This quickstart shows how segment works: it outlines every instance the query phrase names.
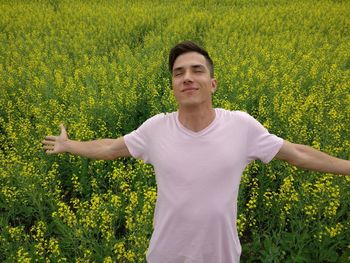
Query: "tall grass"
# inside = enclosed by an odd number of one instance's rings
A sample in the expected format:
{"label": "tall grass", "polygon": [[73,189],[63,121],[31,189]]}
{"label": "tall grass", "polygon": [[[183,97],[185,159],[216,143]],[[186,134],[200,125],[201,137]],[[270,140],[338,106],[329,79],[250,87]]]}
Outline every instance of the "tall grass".
{"label": "tall grass", "polygon": [[[0,6],[0,163],[0,262],[143,262],[152,230],[152,220],[156,194],[156,187],[153,168],[133,159],[121,159],[114,161],[94,161],[70,155],[46,156],[40,145],[45,135],[59,133],[58,124],[64,122],[71,139],[90,140],[100,138],[116,138],[130,132],[155,113],[176,111],[176,104],[170,88],[170,78],[167,68],[167,56],[170,48],[180,40],[191,39],[206,47],[213,58],[219,86],[214,98],[215,107],[248,111],[272,132],[292,142],[307,144],[344,159],[350,159],[350,94],[350,7],[348,1],[279,1],[275,0],[253,1],[189,1],[166,3],[162,1],[1,1]],[[317,173],[298,169],[274,160],[269,166],[254,161],[244,172],[240,189],[238,226],[243,249],[242,262],[347,262],[350,258],[350,182],[349,177]]]}

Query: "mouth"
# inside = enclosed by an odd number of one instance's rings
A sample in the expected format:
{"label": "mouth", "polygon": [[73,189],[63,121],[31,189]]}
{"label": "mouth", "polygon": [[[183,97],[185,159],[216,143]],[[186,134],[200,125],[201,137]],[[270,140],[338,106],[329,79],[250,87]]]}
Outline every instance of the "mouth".
{"label": "mouth", "polygon": [[183,92],[191,91],[198,90],[198,88],[197,88],[186,88],[181,91]]}

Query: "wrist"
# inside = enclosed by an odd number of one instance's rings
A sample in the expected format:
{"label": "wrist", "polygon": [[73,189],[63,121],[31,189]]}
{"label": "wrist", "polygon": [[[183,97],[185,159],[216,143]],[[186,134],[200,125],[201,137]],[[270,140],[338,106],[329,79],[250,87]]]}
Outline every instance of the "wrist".
{"label": "wrist", "polygon": [[350,160],[348,160],[347,163],[347,168],[345,173],[346,175],[350,175]]}
{"label": "wrist", "polygon": [[339,171],[336,173],[340,174],[345,175],[350,175],[350,160],[345,160],[341,159],[339,160],[338,158],[339,161],[336,166],[337,166]]}
{"label": "wrist", "polygon": [[61,151],[63,152],[61,153],[70,153],[72,148],[72,140],[67,139],[67,140],[62,141],[61,145],[62,145]]}

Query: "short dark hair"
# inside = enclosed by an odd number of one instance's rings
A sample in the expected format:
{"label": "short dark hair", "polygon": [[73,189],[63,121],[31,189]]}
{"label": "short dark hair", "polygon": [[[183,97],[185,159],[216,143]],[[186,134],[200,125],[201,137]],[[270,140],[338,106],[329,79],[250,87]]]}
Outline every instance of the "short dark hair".
{"label": "short dark hair", "polygon": [[192,41],[187,40],[179,43],[171,49],[169,56],[169,68],[170,72],[172,72],[174,63],[177,57],[185,53],[192,52],[196,52],[204,56],[206,60],[209,67],[210,73],[210,75],[213,79],[214,75],[214,67],[213,62],[208,53],[205,49],[201,47]]}

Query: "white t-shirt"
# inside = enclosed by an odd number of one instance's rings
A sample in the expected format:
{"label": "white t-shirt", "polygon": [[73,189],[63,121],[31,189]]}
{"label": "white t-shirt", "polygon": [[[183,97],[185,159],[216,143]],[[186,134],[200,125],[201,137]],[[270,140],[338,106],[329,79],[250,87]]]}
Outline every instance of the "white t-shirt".
{"label": "white t-shirt", "polygon": [[241,248],[236,227],[237,207],[237,198],[241,176],[245,168],[252,160],[259,159],[267,164],[276,155],[283,143],[283,139],[271,134],[256,120],[245,112],[215,108],[216,116],[209,126],[198,132],[193,132],[182,125],[178,119],[178,112],[157,114],[144,122],[138,129],[124,136],[125,142],[132,156],[153,165],[155,170],[157,186],[157,198],[153,223],[154,231],[151,238],[146,257],[149,263],[239,263]]}

